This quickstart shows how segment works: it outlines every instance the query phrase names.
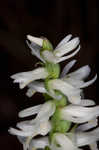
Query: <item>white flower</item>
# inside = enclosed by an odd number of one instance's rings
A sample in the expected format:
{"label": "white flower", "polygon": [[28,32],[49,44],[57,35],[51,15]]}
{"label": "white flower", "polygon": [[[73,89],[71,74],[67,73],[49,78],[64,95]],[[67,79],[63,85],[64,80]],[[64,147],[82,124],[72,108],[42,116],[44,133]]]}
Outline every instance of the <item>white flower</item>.
{"label": "white flower", "polygon": [[54,80],[50,80],[48,83],[48,89],[50,94],[51,92],[52,97],[54,95],[55,97],[55,91],[53,90],[58,90],[64,94],[66,96],[67,96],[69,101],[74,104],[79,104],[81,100],[81,94],[80,96],[81,90],[74,87],[68,83],[63,81],[60,79],[52,79]]}
{"label": "white flower", "polygon": [[14,83],[19,83],[19,85],[21,89],[25,87],[27,85],[33,81],[41,79],[45,79],[48,75],[48,73],[46,69],[42,67],[36,69],[35,70],[26,72],[18,73],[15,74],[10,77],[13,79],[14,79]]}
{"label": "white flower", "polygon": [[61,111],[61,115],[62,119],[72,121],[70,122],[78,123],[82,123],[92,120],[97,117],[99,116],[99,106],[91,107],[86,107],[75,105],[71,105],[73,104],[69,105],[65,107],[60,110]]}
{"label": "white flower", "polygon": [[38,92],[43,93],[47,93],[47,90],[45,89],[44,82],[40,82],[34,81],[35,82],[30,82],[32,83],[28,84],[28,89],[26,95],[29,97],[33,96],[34,93]]}
{"label": "white flower", "polygon": [[9,130],[10,134],[17,135],[19,137],[23,137],[19,139],[24,139],[24,138],[26,139],[23,143],[24,150],[27,150],[29,147],[30,142],[32,138],[38,135],[43,135],[43,136],[47,134],[48,134],[48,133],[52,128],[51,124],[49,120],[49,119],[53,114],[55,111],[55,104],[51,101],[49,101],[44,104],[39,105],[32,107],[26,109],[20,112],[19,113],[19,117],[25,117],[30,116],[36,114],[37,114],[36,118],[29,121],[25,121],[17,123],[16,127],[20,129],[18,129],[10,128]]}
{"label": "white flower", "polygon": [[77,61],[74,60],[72,61],[64,67],[63,71],[61,75],[62,80],[65,81],[65,82],[70,84],[76,88],[84,88],[92,84],[96,81],[97,77],[97,75],[91,80],[87,82],[84,82],[84,79],[86,79],[90,73],[91,70],[89,66],[88,65],[84,66],[77,70],[71,73],[67,74],[71,68],[75,63]]}
{"label": "white flower", "polygon": [[[42,52],[42,55],[43,57],[40,56],[40,48],[38,48],[37,52],[35,49],[35,44],[41,47],[43,46],[43,40],[44,39],[40,38],[33,37],[29,35],[27,37],[29,41],[30,39],[31,43],[31,45],[29,42],[27,43],[31,50],[32,50],[32,54],[36,56],[41,60],[44,62],[47,61],[53,63],[58,63],[65,60],[70,58],[77,54],[80,49],[79,42],[80,44],[79,38],[77,37],[75,38],[70,41],[69,40],[71,39],[72,35],[69,35],[64,38],[57,46],[54,51],[51,51],[47,50],[47,49]],[[62,56],[65,55],[74,50],[76,47],[77,49],[75,51],[70,54],[66,56]]]}

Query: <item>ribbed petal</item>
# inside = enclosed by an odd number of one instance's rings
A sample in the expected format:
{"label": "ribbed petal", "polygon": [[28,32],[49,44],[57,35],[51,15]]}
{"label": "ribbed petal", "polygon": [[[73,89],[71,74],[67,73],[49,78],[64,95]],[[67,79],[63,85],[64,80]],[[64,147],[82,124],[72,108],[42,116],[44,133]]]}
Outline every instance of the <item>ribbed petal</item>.
{"label": "ribbed petal", "polygon": [[71,39],[72,35],[70,34],[68,35],[63,39],[61,41],[57,46],[55,49],[58,49],[59,48],[65,44]]}
{"label": "ribbed petal", "polygon": [[31,54],[35,56],[43,62],[45,63],[45,62],[41,56],[40,55],[40,48],[42,47],[40,47],[34,43],[32,42],[33,43],[29,43],[27,40],[26,42],[28,46],[31,50]]}
{"label": "ribbed petal", "polygon": [[32,139],[31,144],[30,142],[29,150],[33,150],[33,148],[36,149],[43,149],[47,146],[49,146],[49,144],[48,137],[41,137],[43,138]]}
{"label": "ribbed petal", "polygon": [[56,57],[57,56],[60,57],[72,51],[73,50],[79,45],[80,41],[78,37],[73,39],[72,40],[65,44],[63,44],[59,47],[57,48],[59,49],[55,49],[54,53]]}
{"label": "ribbed petal", "polygon": [[38,38],[30,35],[27,35],[27,39],[36,44],[42,47],[43,41],[43,39],[42,38]]}
{"label": "ribbed petal", "polygon": [[84,106],[91,106],[95,105],[95,102],[93,100],[85,99],[81,99],[81,101],[79,105]]}
{"label": "ribbed petal", "polygon": [[18,116],[22,118],[25,117],[30,116],[36,114],[38,114],[42,106],[43,105],[38,105],[36,106],[35,106],[25,109],[21,111],[20,111],[18,115],[20,115]]}
{"label": "ribbed petal", "polygon": [[21,90],[23,88],[31,82],[35,80],[42,79],[46,78],[48,76],[48,72],[44,69],[46,68],[38,68],[32,71],[27,72],[17,73],[11,76],[12,79],[14,79],[14,83],[19,83]]}
{"label": "ribbed petal", "polygon": [[74,65],[76,62],[76,60],[73,60],[71,61],[67,64],[65,66],[63,69],[63,70],[60,77],[63,78],[70,70]]}

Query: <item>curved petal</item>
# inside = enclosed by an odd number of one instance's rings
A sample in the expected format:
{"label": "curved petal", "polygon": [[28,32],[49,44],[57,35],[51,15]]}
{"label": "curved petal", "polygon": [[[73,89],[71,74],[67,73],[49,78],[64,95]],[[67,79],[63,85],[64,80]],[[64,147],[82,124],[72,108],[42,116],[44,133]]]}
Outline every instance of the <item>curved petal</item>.
{"label": "curved petal", "polygon": [[95,75],[95,77],[91,80],[87,82],[86,82],[80,86],[79,87],[79,88],[83,88],[87,87],[95,82],[97,78],[97,75]]}
{"label": "curved petal", "polygon": [[64,39],[62,39],[55,49],[57,49],[68,42],[71,38],[73,36],[71,34],[67,35]]}
{"label": "curved petal", "polygon": [[79,132],[88,130],[97,126],[98,124],[98,120],[96,119],[92,119],[94,120],[91,120],[87,123],[84,124],[77,127],[76,131]]}
{"label": "curved petal", "polygon": [[57,63],[61,62],[70,58],[76,55],[80,50],[80,44],[79,46],[75,51],[68,55],[63,57],[59,57],[59,60],[58,58]]}
{"label": "curved petal", "polygon": [[73,60],[71,61],[67,64],[65,66],[63,69],[63,70],[60,77],[63,78],[69,71],[74,65],[76,62],[76,60]]}
{"label": "curved petal", "polygon": [[75,38],[68,42],[64,44],[63,43],[60,47],[59,46],[57,50],[56,48],[54,52],[55,56],[60,57],[72,51],[73,50],[79,45],[80,41],[78,37]]}
{"label": "curved petal", "polygon": [[40,55],[40,48],[42,47],[40,47],[32,42],[33,43],[29,43],[26,39],[26,42],[28,46],[31,50],[31,54],[35,56],[43,62],[45,63],[45,62],[41,56]]}
{"label": "curved petal", "polygon": [[90,67],[87,65],[85,66],[84,66],[73,72],[67,75],[70,76],[68,77],[78,80],[82,80],[88,77],[91,71]]}

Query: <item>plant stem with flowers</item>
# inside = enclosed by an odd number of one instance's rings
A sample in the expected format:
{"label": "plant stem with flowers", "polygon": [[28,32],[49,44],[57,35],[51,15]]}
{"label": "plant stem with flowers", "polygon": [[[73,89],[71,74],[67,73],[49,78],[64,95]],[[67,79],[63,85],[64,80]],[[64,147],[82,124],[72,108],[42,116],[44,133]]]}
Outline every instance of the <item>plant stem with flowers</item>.
{"label": "plant stem with flowers", "polygon": [[[40,63],[41,67],[35,69],[27,72],[17,73],[11,76],[12,79],[14,79],[14,83],[19,83],[20,90],[27,86],[27,90],[26,95],[29,97],[33,96],[37,91],[43,94],[45,100],[44,104],[40,104],[26,109],[19,112],[19,117],[22,118],[34,115],[36,114],[36,117],[30,120],[20,122],[16,124],[17,129],[11,127],[9,130],[10,133],[17,136],[19,140],[23,145],[24,150],[36,150],[40,149],[49,150],[67,150],[65,149],[74,150],[78,150],[82,149],[82,146],[89,145],[92,150],[97,150],[97,142],[99,139],[99,130],[97,120],[98,115],[99,117],[99,106],[97,106],[93,100],[87,99],[84,98],[83,89],[88,86],[95,82],[97,75],[89,81],[85,82],[85,80],[89,75],[91,70],[89,66],[87,65],[69,74],[70,69],[73,67],[77,60],[73,60],[67,64],[61,73],[61,68],[59,63],[68,59],[74,56],[79,52],[80,48],[80,41],[78,37],[71,39],[72,35],[71,34],[67,36],[59,43],[54,50],[53,47],[49,40],[45,38],[38,38],[28,35],[26,41],[30,49],[32,54],[36,56],[41,61]],[[39,137],[36,136],[39,135]]]}

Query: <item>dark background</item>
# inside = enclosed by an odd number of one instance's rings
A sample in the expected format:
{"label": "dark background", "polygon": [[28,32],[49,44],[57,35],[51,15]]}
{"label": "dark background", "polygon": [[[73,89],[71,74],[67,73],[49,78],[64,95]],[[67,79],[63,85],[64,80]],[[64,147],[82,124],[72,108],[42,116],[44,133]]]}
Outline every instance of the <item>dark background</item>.
{"label": "dark background", "polygon": [[[81,41],[81,45],[82,47],[80,52],[75,57],[78,61],[74,68],[75,69],[81,66],[88,64],[92,67],[92,73],[89,79],[93,77],[96,72],[98,73],[99,45],[98,47],[99,39],[99,4],[98,0],[38,0],[2,0],[0,3],[0,149],[6,150],[21,150],[22,148],[18,141],[16,137],[9,135],[7,131],[10,126],[15,126],[16,122],[20,120],[17,116],[18,113],[21,109],[43,102],[43,98],[40,94],[36,94],[35,96],[30,99],[25,96],[26,89],[20,90],[17,84],[13,84],[11,78],[10,80],[10,75],[15,74],[13,73],[32,70],[34,68],[34,64],[39,60],[30,54],[30,50],[25,43],[27,33],[37,37],[41,36],[45,36],[52,42],[55,47],[61,39],[70,33],[74,36],[79,36]],[[97,104],[99,104],[98,97],[99,97],[98,90],[98,81],[95,83],[89,87],[85,91],[86,98],[90,98],[95,100]],[[63,65],[66,64],[67,61],[61,64]],[[96,88],[96,84],[97,82],[97,91]]]}

